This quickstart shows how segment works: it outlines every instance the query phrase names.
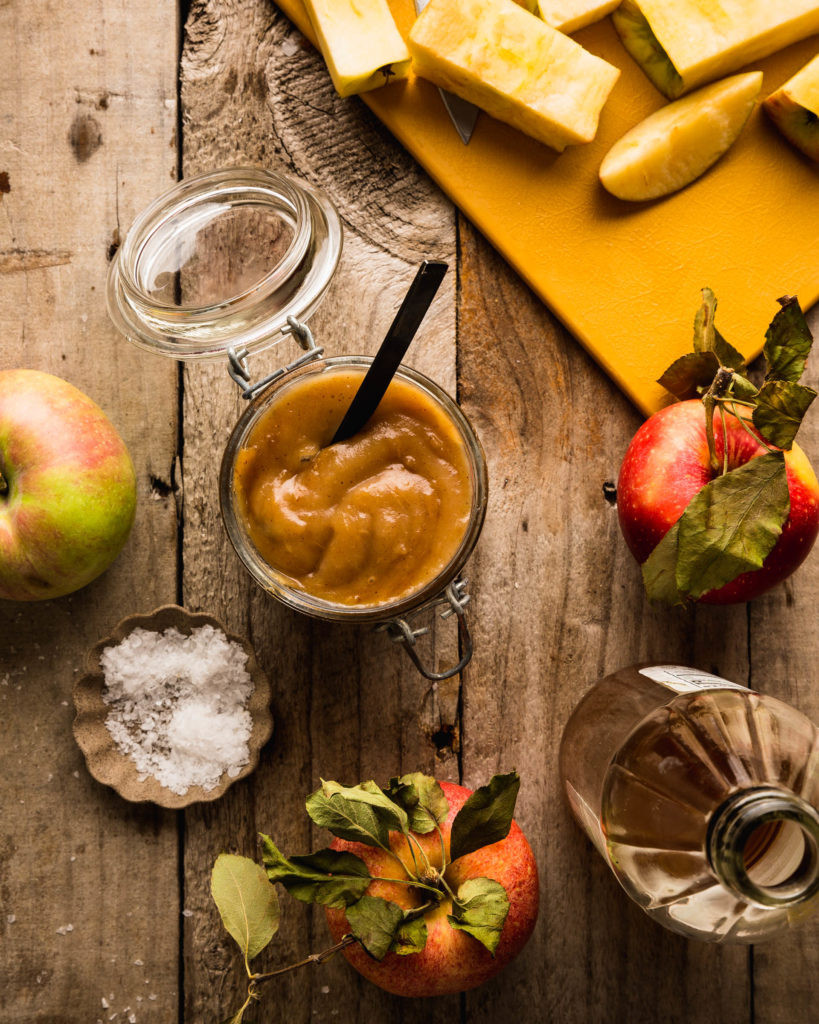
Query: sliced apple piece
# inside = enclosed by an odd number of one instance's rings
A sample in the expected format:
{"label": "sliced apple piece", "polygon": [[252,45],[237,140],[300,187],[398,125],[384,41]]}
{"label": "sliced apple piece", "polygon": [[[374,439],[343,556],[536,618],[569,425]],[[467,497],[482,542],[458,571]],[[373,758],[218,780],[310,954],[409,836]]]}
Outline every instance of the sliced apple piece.
{"label": "sliced apple piece", "polygon": [[819,0],[672,0],[623,0],[621,6],[612,13],[612,21],[625,47],[660,91],[669,98],[675,98],[695,87],[729,73],[819,31]]}
{"label": "sliced apple piece", "polygon": [[304,0],[304,4],[316,33],[321,51],[338,94],[343,97],[368,91],[383,85],[392,80],[406,77],[410,67],[410,54],[402,37],[397,28],[386,0]]}
{"label": "sliced apple piece", "polygon": [[620,71],[510,0],[431,0],[410,31],[409,44],[416,73],[560,152],[568,145],[589,142],[596,134],[600,112]]}
{"label": "sliced apple piece", "polygon": [[547,24],[561,32],[570,34],[605,17],[617,7],[621,0],[537,0],[537,13]]}
{"label": "sliced apple piece", "polygon": [[708,86],[660,108],[625,134],[607,153],[600,167],[599,176],[604,187],[618,198],[635,201],[655,199],[681,189],[699,177],[727,151],[739,135],[753,109],[762,85],[762,72],[752,72],[734,76]]}
{"label": "sliced apple piece", "polygon": [[819,163],[819,54],[763,102],[763,108],[785,138],[812,160]]}

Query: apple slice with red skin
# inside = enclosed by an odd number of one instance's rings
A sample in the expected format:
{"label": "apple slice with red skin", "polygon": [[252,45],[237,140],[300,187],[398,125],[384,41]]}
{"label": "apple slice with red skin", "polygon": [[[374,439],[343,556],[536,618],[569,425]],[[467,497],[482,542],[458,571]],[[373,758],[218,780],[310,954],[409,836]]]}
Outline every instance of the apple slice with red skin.
{"label": "apple slice with red skin", "polygon": [[[380,961],[375,960],[356,942],[342,951],[354,968],[370,981],[393,994],[418,997],[449,994],[476,987],[499,972],[521,951],[532,932],[538,913],[539,889],[537,868],[529,843],[514,819],[507,838],[464,856],[448,865],[444,877],[454,893],[467,878],[491,878],[503,885],[509,899],[509,909],[494,957],[476,938],[451,926],[446,918],[452,903],[447,897],[424,915],[428,937],[423,951],[404,955],[390,952]],[[371,875],[387,878],[402,877],[397,862],[383,850],[356,842],[334,839],[331,849],[352,852],[364,861]],[[424,891],[398,883],[374,879],[366,895],[384,898],[407,910],[425,903]],[[441,828],[448,855],[452,822],[472,791],[448,782],[439,783],[449,803],[449,813]],[[438,831],[425,834],[412,833],[435,869],[441,867],[442,857]],[[326,908],[327,921],[335,943],[350,931],[343,909]],[[412,869],[412,862],[406,838],[398,831],[390,832],[390,848]]]}
{"label": "apple slice with red skin", "polygon": [[[693,399],[670,405],[651,416],[633,437],[621,466],[617,490],[617,505],[620,525],[628,546],[638,561],[642,564],[684,511],[690,501],[716,474],[711,469],[703,402]],[[745,572],[729,583],[698,598],[703,603],[726,604],[751,600],[787,578],[807,556],[819,532],[819,483],[806,455],[796,444],[784,454],[790,500],[790,511],[777,543],[758,570]],[[765,453],[767,449],[752,437],[732,415],[725,415],[728,470],[733,469]],[[722,463],[724,448],[720,416],[714,414],[714,435],[717,457]]]}

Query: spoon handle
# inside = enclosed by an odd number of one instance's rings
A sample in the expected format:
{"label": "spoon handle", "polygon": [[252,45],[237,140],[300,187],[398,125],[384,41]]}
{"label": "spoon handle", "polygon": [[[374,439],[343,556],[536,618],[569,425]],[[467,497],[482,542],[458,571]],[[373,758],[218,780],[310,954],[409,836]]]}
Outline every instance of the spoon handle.
{"label": "spoon handle", "polygon": [[346,440],[360,430],[367,422],[375,411],[429,307],[448,268],[446,263],[438,261],[423,261],[390,327],[330,444]]}

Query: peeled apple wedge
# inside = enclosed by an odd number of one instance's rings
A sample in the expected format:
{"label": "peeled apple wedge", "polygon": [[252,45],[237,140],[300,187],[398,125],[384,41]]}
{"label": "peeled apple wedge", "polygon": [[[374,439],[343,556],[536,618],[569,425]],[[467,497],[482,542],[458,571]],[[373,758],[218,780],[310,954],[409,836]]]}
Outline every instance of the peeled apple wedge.
{"label": "peeled apple wedge", "polygon": [[406,77],[410,67],[410,54],[404,41],[397,28],[386,0],[304,0],[304,4],[318,38],[321,51],[338,94],[343,97],[368,91],[383,85],[392,80]]}
{"label": "peeled apple wedge", "polygon": [[570,34],[605,17],[617,7],[621,0],[539,0],[536,11],[544,22],[561,32]]}
{"label": "peeled apple wedge", "polygon": [[604,187],[618,198],[635,201],[655,199],[681,189],[699,177],[727,151],[739,135],[753,109],[762,85],[763,72],[752,72],[734,76],[705,87],[656,111],[625,134],[607,153],[600,167],[599,176]]}
{"label": "peeled apple wedge", "polygon": [[619,74],[618,69],[590,53],[566,35],[561,34],[511,0],[431,0],[410,30],[409,45],[416,73],[560,152],[568,145],[589,142],[596,134],[600,112]]}
{"label": "peeled apple wedge", "polygon": [[695,87],[718,78],[819,31],[819,0],[625,0],[612,14],[612,21],[625,47],[656,87],[672,100]]}
{"label": "peeled apple wedge", "polygon": [[819,54],[763,102],[763,108],[785,138],[812,160],[819,163]]}

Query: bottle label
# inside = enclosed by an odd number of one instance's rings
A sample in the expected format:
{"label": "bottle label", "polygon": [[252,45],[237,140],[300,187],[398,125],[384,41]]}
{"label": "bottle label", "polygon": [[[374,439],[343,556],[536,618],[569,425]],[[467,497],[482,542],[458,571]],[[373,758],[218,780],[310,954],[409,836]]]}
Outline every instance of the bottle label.
{"label": "bottle label", "polygon": [[641,674],[677,693],[688,693],[700,690],[721,689],[729,689],[747,691],[747,687],[729,681],[721,677],[702,671],[678,665],[657,665],[638,669]]}

